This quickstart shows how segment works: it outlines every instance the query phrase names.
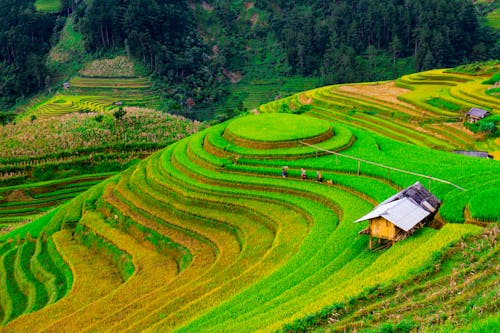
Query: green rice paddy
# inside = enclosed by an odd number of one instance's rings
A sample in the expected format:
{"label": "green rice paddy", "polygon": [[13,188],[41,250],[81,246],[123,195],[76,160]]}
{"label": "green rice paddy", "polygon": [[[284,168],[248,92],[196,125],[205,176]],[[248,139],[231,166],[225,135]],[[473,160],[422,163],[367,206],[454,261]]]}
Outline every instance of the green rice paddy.
{"label": "green rice paddy", "polygon": [[271,114],[264,114],[248,118],[242,118],[231,122],[227,129],[233,134],[242,138],[257,141],[287,141],[304,139],[320,135],[329,130],[330,126],[327,122],[311,117],[304,117],[293,115]]}
{"label": "green rice paddy", "polygon": [[[455,111],[426,103],[429,96],[463,105],[493,105],[494,97],[483,94],[474,78],[432,72],[401,79],[415,88],[405,93],[405,101],[389,96],[356,93],[358,88],[325,87],[260,107],[268,114],[244,116],[206,129],[169,146],[81,194],[33,222],[0,238],[0,302],[4,332],[18,332],[30,329],[72,331],[149,331],[204,332],[307,331],[322,323],[334,330],[381,329],[478,329],[498,326],[498,279],[494,278],[498,260],[498,236],[499,202],[494,199],[498,191],[499,161],[467,157],[444,151],[460,143],[474,145],[459,127],[433,128],[442,117],[456,116]],[[368,251],[368,236],[358,234],[367,225],[352,223],[378,203],[419,180],[443,202],[432,228],[427,227],[388,248]],[[283,103],[312,106],[305,115],[277,114]],[[37,194],[36,201],[71,193],[73,186]],[[300,143],[311,138],[329,153]],[[316,182],[315,173],[322,172],[325,182]],[[285,164],[290,169],[286,178],[280,174]],[[307,180],[300,179],[301,167],[306,170]],[[442,303],[441,314],[437,319],[435,310]],[[413,313],[411,320],[396,315]],[[443,179],[443,183],[416,174]],[[462,191],[446,182],[461,186]]]}

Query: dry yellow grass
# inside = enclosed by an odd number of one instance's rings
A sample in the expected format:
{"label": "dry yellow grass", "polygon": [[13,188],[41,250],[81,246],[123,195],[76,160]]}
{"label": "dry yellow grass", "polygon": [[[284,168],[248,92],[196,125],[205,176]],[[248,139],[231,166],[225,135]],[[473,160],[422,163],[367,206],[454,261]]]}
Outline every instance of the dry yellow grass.
{"label": "dry yellow grass", "polygon": [[490,153],[494,158],[496,160],[500,160],[500,151],[495,151]]}
{"label": "dry yellow grass", "polygon": [[298,101],[303,105],[308,105],[312,104],[313,100],[310,96],[308,96],[304,93],[303,93],[298,96]]}
{"label": "dry yellow grass", "polygon": [[96,76],[99,77],[133,77],[136,75],[134,67],[134,63],[125,56],[118,56],[112,59],[108,59],[96,60],[89,63],[79,72],[82,75],[92,77]]}
{"label": "dry yellow grass", "polygon": [[[94,302],[75,311],[66,311],[70,314],[46,328],[50,331],[73,332],[80,331],[92,324],[107,316],[112,311],[120,308],[128,304],[131,300],[139,298],[146,293],[163,286],[173,279],[177,274],[177,267],[176,263],[172,258],[164,256],[136,241],[133,237],[107,225],[102,218],[101,214],[94,212],[85,214],[80,223],[84,225],[100,236],[110,241],[119,248],[132,255],[135,269],[134,273],[127,281],[104,297],[98,299]],[[99,285],[100,281],[94,277],[94,285]]]}
{"label": "dry yellow grass", "polygon": [[[22,316],[11,322],[1,330],[4,332],[20,332],[39,331],[45,329],[68,314],[88,305],[107,295],[119,286],[122,282],[119,274],[115,267],[105,257],[98,254],[77,243],[71,239],[71,231],[64,230],[57,233],[52,236],[57,249],[72,270],[74,281],[71,291],[68,296],[56,303],[46,307],[40,311],[30,314]],[[65,331],[62,326],[55,331]]]}

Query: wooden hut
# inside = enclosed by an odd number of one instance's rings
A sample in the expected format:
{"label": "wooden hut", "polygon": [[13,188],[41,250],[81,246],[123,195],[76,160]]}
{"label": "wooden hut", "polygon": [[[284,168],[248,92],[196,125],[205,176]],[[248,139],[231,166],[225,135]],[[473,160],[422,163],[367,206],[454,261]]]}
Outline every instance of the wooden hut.
{"label": "wooden hut", "polygon": [[466,113],[467,119],[467,121],[470,123],[475,123],[480,120],[490,115],[490,113],[486,110],[478,108],[472,108]]}
{"label": "wooden hut", "polygon": [[378,238],[379,243],[382,238],[393,243],[407,237],[419,228],[425,225],[425,222],[435,214],[440,205],[440,201],[418,182],[399,192],[381,203],[370,212],[353,223],[357,223],[369,220],[369,226],[359,233],[370,235],[370,249],[372,249],[372,237]]}

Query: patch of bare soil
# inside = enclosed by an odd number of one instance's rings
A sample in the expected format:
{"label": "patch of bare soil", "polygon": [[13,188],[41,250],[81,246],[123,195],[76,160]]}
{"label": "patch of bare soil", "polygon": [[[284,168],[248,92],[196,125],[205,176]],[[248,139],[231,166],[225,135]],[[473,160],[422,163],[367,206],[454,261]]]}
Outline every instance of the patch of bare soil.
{"label": "patch of bare soil", "polygon": [[312,103],[313,99],[305,94],[303,93],[298,96],[298,98],[299,102],[304,105],[310,105]]}
{"label": "patch of bare soil", "polygon": [[202,8],[206,10],[206,11],[210,11],[210,12],[214,10],[214,7],[205,1],[202,1]]}
{"label": "patch of bare soil", "polygon": [[242,80],[243,78],[243,73],[241,72],[233,72],[229,71],[225,68],[222,68],[222,71],[223,75],[227,77],[231,82],[232,83],[236,83]]}
{"label": "patch of bare soil", "polygon": [[398,99],[398,96],[408,92],[411,90],[395,86],[395,82],[387,82],[387,83],[364,85],[347,85],[339,86],[336,90],[358,95],[369,97],[401,106],[401,111],[405,110],[409,113],[421,115],[422,110],[417,109],[414,105],[405,102]]}
{"label": "patch of bare soil", "polygon": [[447,126],[452,127],[464,133],[464,136],[470,137],[474,139],[474,140],[478,140],[482,138],[482,135],[475,133],[471,131],[467,128],[461,123],[460,122],[457,122],[453,123],[446,123],[443,125]]}
{"label": "patch of bare soil", "polygon": [[212,52],[214,56],[217,56],[219,52],[219,48],[218,45],[214,45],[212,48]]}
{"label": "patch of bare soil", "polygon": [[14,190],[6,196],[7,202],[23,202],[32,200],[34,199],[30,196],[26,194],[24,190],[18,189],[19,190]]}
{"label": "patch of bare soil", "polygon": [[252,26],[256,26],[254,25],[258,22],[259,16],[259,14],[258,13],[254,13],[251,18],[251,20]]}
{"label": "patch of bare soil", "polygon": [[245,1],[244,6],[247,10],[254,8],[254,3],[252,2],[246,2]]}

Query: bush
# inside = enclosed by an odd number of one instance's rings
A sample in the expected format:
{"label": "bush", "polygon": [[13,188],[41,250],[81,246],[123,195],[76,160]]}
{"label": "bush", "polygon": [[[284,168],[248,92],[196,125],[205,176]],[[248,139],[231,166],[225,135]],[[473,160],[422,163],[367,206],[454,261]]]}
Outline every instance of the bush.
{"label": "bush", "polygon": [[119,108],[118,110],[113,113],[113,115],[117,121],[118,119],[119,121],[123,119],[123,118],[126,114],[126,112],[123,108]]}

